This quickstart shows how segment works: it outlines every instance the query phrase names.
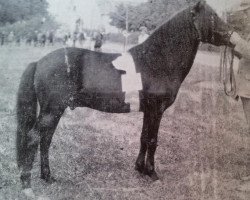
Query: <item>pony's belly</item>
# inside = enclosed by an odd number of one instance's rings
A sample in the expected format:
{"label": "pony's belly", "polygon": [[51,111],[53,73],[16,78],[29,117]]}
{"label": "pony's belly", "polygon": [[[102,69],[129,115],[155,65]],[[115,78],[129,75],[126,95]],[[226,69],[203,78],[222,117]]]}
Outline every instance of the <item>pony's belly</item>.
{"label": "pony's belly", "polygon": [[73,105],[71,105],[72,108],[79,107],[87,107],[101,111],[105,112],[114,113],[120,113],[139,112],[140,110],[140,100],[139,93],[137,92],[127,92],[129,93],[121,92],[117,92],[109,93],[101,92],[85,91],[81,90],[78,94],[74,96]]}
{"label": "pony's belly", "polygon": [[110,93],[101,92],[85,91],[80,91],[74,98],[74,106],[72,107],[88,107],[97,110],[105,112],[114,113],[126,113],[130,112],[130,105],[126,103],[125,102],[125,93],[121,92],[120,93],[116,92]]}

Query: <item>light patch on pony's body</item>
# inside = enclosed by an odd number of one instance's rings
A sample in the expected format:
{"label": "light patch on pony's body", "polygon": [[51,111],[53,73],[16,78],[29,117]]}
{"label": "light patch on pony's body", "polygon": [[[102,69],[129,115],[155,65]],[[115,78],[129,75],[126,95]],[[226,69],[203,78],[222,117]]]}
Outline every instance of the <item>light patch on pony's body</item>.
{"label": "light patch on pony's body", "polygon": [[40,109],[41,109],[38,99],[37,101],[37,105],[36,114],[37,119],[39,115],[40,113]]}
{"label": "light patch on pony's body", "polygon": [[125,71],[126,73],[122,75],[121,80],[122,78],[122,91],[125,92],[125,102],[130,104],[130,110],[133,111],[139,111],[139,106],[140,102],[139,97],[139,90],[142,90],[142,87],[141,74],[136,72],[134,61],[132,56],[128,53],[124,53],[115,60],[112,63],[116,69]]}

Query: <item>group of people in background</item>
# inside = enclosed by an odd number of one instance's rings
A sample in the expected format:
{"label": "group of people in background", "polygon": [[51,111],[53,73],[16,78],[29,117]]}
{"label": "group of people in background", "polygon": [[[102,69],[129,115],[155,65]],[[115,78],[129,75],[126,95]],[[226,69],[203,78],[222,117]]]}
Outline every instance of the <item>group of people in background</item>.
{"label": "group of people in background", "polygon": [[33,45],[35,47],[39,46],[44,47],[46,44],[49,45],[53,46],[54,44],[54,33],[52,31],[47,33],[43,32],[34,31],[36,32],[32,33],[25,38],[26,39],[25,42],[27,45]]}
{"label": "group of people in background", "polygon": [[46,33],[37,31],[31,32],[24,36],[20,36],[19,34],[15,34],[12,30],[8,33],[6,33],[2,31],[1,33],[0,31],[0,46],[4,46],[5,45],[11,46],[15,45],[17,46],[21,46],[21,44],[24,44],[29,46],[33,45],[35,47],[39,46],[43,47],[47,44],[48,45],[54,45],[54,32],[52,31]]}
{"label": "group of people in background", "polygon": [[87,40],[87,36],[86,35],[83,31],[81,32],[75,32],[77,31],[73,32],[73,34],[70,33],[64,34],[63,39],[62,37],[63,45],[66,46],[79,47],[83,48],[84,46],[85,41]]}
{"label": "group of people in background", "polygon": [[[63,46],[68,46],[93,49],[89,46],[92,45],[95,51],[101,51],[101,48],[103,44],[104,38],[104,33],[97,31],[87,34],[82,31],[78,32],[59,34],[53,31],[45,32],[34,31],[29,33],[24,36],[19,36],[21,35],[16,34],[12,31],[8,33],[2,31],[1,33],[0,31],[0,47],[3,46],[19,46],[23,45],[36,47],[53,46],[55,43],[65,45]],[[91,44],[86,44],[86,41],[91,42]]]}
{"label": "group of people in background", "polygon": [[[28,33],[22,36],[21,36],[13,31],[11,31],[8,33],[0,31],[0,46],[24,46],[22,45],[37,47],[52,46],[56,43],[65,46],[84,48],[89,49],[100,52],[104,43],[105,38],[105,31],[97,30],[85,32],[83,31],[76,31],[69,33],[54,31],[55,30],[44,32],[36,30]],[[139,44],[145,41],[149,35],[148,35],[146,27],[140,27],[140,33],[138,37],[138,42]]]}
{"label": "group of people in background", "polygon": [[15,36],[13,31],[9,32],[10,33],[6,33],[3,31],[1,32],[0,33],[0,44],[1,46],[5,45],[9,45],[13,43],[13,42],[17,42],[15,43],[20,44],[20,37]]}

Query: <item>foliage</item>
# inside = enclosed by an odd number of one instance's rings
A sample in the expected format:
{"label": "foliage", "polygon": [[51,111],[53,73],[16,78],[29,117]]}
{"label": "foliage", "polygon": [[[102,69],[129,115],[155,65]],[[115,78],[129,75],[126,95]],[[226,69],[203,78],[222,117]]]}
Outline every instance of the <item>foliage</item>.
{"label": "foliage", "polygon": [[235,29],[235,31],[239,32],[243,35],[247,36],[250,32],[250,9],[246,9],[248,10],[240,11],[232,11],[227,13],[227,20],[230,25]]}
{"label": "foliage", "polygon": [[45,19],[47,20],[44,22],[41,21],[41,16],[36,16],[29,20],[25,21],[20,21],[13,24],[9,24],[0,28],[0,32],[7,34],[11,32],[12,31],[14,32],[15,36],[24,37],[28,37],[32,35],[35,31],[39,32],[43,32],[45,33],[52,30],[56,30],[59,26],[54,20],[54,19],[50,17]]}
{"label": "foliage", "polygon": [[120,4],[117,6],[115,11],[110,13],[111,20],[110,24],[124,30],[126,27],[126,7],[128,12],[128,30],[130,31],[134,30],[134,31],[138,30],[142,26],[146,26],[149,30],[153,30],[164,22],[168,19],[175,13],[197,0],[148,0],[148,2],[142,3],[136,6],[128,5]]}
{"label": "foliage", "polygon": [[8,34],[12,31],[14,32],[15,36],[26,37],[33,34],[35,31],[40,32],[45,32],[49,31],[54,30],[58,28],[58,24],[54,20],[48,13],[47,9],[48,7],[48,2],[45,0],[0,0],[0,32]]}
{"label": "foliage", "polygon": [[[106,36],[106,40],[108,40],[110,42],[120,43],[124,43],[125,39],[123,34],[121,33],[108,33]],[[138,39],[139,33],[137,32],[132,32],[134,33],[130,33],[127,39],[128,44],[136,44],[138,43]]]}
{"label": "foliage", "polygon": [[12,24],[18,21],[25,21],[39,15],[44,17],[48,15],[47,9],[48,5],[47,1],[45,0],[0,0],[0,26],[9,25],[7,24]]}

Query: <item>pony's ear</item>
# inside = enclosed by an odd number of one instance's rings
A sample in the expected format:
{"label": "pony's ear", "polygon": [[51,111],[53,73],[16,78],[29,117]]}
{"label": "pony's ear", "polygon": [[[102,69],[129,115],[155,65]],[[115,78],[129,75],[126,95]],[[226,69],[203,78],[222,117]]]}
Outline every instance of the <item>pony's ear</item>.
{"label": "pony's ear", "polygon": [[201,0],[197,2],[193,7],[191,11],[192,14],[194,15],[200,12],[204,7],[206,3],[206,1],[202,0]]}

